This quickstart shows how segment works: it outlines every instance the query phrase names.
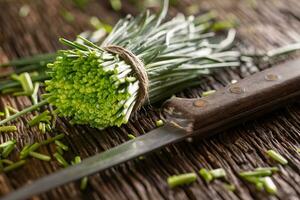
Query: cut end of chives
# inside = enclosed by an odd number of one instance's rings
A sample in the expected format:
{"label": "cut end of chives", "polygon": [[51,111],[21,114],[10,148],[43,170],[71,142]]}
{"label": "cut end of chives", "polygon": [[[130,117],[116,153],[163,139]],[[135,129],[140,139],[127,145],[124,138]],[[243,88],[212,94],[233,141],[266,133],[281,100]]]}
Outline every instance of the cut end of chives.
{"label": "cut end of chives", "polygon": [[265,152],[267,153],[267,155],[272,159],[283,165],[287,165],[288,163],[288,161],[281,155],[277,152],[273,150],[269,150]]}
{"label": "cut end of chives", "polygon": [[167,182],[170,188],[173,188],[177,186],[190,184],[191,183],[195,181],[196,181],[197,177],[198,176],[194,173],[185,173],[187,174],[176,175],[172,176],[167,179]]}
{"label": "cut end of chives", "polygon": [[163,120],[158,120],[155,122],[157,127],[163,126],[164,124]]}
{"label": "cut end of chives", "polygon": [[222,168],[217,168],[219,169],[214,169],[209,171],[210,173],[213,177],[214,178],[225,178],[226,177],[226,173],[224,169]]}
{"label": "cut end of chives", "polygon": [[203,168],[199,170],[199,173],[202,178],[208,183],[212,181],[213,180],[213,176],[212,175],[207,169]]}

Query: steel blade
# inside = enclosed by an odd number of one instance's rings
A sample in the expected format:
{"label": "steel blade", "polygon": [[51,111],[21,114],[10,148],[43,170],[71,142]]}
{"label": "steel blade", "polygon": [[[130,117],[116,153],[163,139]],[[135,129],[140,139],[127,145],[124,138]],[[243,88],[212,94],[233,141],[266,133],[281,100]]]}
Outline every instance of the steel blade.
{"label": "steel blade", "polygon": [[184,138],[188,135],[184,130],[180,129],[167,125],[164,126],[151,131],[144,135],[138,137],[106,151],[95,155],[83,160],[80,164],[72,166],[49,175],[39,179],[30,184],[20,188],[13,192],[0,199],[7,200],[21,200],[29,198],[34,195],[50,190],[59,186],[106,169],[119,164],[140,156],[162,147],[175,142]]}

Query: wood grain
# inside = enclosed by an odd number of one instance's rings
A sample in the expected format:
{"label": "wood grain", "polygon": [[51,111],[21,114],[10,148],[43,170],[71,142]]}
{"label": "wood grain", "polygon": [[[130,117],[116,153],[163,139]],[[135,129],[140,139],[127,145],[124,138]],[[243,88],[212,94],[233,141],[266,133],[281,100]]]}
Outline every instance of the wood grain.
{"label": "wood grain", "polygon": [[[142,160],[135,160],[90,177],[88,189],[82,193],[79,189],[79,183],[75,182],[48,192],[33,199],[208,199],[299,199],[300,193],[300,157],[295,150],[300,144],[300,104],[294,103],[276,111],[271,114],[247,123],[205,140],[194,139],[176,144],[147,156]],[[45,52],[52,52],[61,47],[58,42],[58,37],[73,38],[82,31],[91,28],[88,21],[91,16],[97,16],[104,21],[113,24],[121,16],[128,12],[137,13],[131,1],[124,1],[123,11],[118,14],[112,11],[106,1],[92,1],[83,9],[77,8],[71,1],[55,0],[0,0],[0,61]],[[198,5],[201,11],[216,9],[222,19],[234,18],[238,20],[240,25],[238,29],[239,39],[241,48],[250,51],[261,51],[300,40],[300,2],[296,0],[189,0],[179,1],[178,9],[185,9],[194,3]],[[83,158],[96,154],[128,140],[127,134],[141,135],[155,127],[155,122],[159,117],[156,106],[152,105],[144,108],[140,111],[138,119],[132,119],[130,123],[120,128],[110,128],[102,131],[83,126],[71,126],[66,119],[59,119],[58,126],[58,131],[68,134],[63,141],[72,148],[66,155],[66,160],[71,160],[75,155],[79,155]],[[237,175],[241,170],[249,170],[259,166],[276,166],[265,154],[266,149],[275,149],[289,160],[289,165],[285,167],[280,167],[281,173],[274,175],[275,184],[280,188],[278,195],[271,197],[262,192],[257,192],[255,188],[239,179]],[[27,165],[21,169],[10,173],[0,175],[0,194],[3,195],[52,172],[60,169],[59,165],[53,160],[48,163],[33,159],[29,159]],[[228,192],[223,186],[221,181],[216,181],[208,185],[198,177],[196,183],[189,186],[173,189],[169,189],[166,183],[166,178],[174,174],[194,171],[197,172],[201,167],[212,168],[224,167],[228,174],[228,181],[238,186],[235,192]],[[261,68],[247,68],[226,70],[203,79],[203,83],[196,88],[188,89],[176,96],[183,97],[199,97],[200,92],[212,89],[217,89],[226,85],[233,79],[237,80],[255,72]],[[31,113],[15,123],[19,129],[18,133],[0,134],[0,143],[13,138],[18,140],[18,151],[29,141],[41,141],[49,135],[42,135],[34,128],[28,129],[25,125],[27,120],[31,118]],[[30,99],[24,97],[14,98],[4,95],[0,99],[0,111],[6,103],[19,109],[31,105]],[[76,15],[76,20],[71,23],[66,22],[60,13],[64,8]],[[21,18],[18,13],[20,7],[25,4],[30,4],[31,12],[27,17]],[[42,153],[53,154],[55,150],[53,145],[41,148]],[[15,159],[18,153],[16,150],[10,159]],[[174,15],[176,8],[172,8],[170,14]]]}

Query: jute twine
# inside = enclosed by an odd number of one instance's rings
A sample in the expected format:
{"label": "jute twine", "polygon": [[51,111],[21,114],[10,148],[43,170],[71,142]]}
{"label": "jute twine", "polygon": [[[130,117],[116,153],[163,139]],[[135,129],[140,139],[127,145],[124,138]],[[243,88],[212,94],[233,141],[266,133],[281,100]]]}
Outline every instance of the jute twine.
{"label": "jute twine", "polygon": [[137,100],[134,106],[133,110],[134,112],[138,110],[145,102],[148,98],[148,92],[149,80],[143,63],[138,57],[128,50],[122,47],[113,45],[109,45],[111,46],[104,47],[105,50],[111,53],[119,55],[125,62],[131,66],[135,74],[133,75],[138,79],[139,83],[139,88]]}

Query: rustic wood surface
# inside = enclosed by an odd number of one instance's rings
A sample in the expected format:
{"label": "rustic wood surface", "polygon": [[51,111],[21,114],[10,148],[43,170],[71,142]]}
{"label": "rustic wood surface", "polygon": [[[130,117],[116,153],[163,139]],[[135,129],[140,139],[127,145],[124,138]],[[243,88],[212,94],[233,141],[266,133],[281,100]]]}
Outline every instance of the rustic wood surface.
{"label": "rustic wood surface", "polygon": [[[176,144],[147,156],[142,160],[138,159],[89,177],[89,185],[86,191],[80,191],[78,182],[71,183],[38,196],[33,199],[161,199],[290,199],[300,199],[300,156],[295,149],[300,147],[300,104],[294,103],[269,115],[247,123],[205,140],[190,140]],[[118,13],[112,11],[107,2],[102,0],[92,1],[83,9],[77,8],[71,1],[55,0],[23,0],[0,0],[0,61],[3,62],[9,59],[44,52],[52,52],[61,47],[56,39],[61,36],[71,39],[83,30],[90,29],[89,20],[90,16],[97,16],[104,21],[111,24],[115,23],[118,18],[128,12],[133,13],[137,12],[131,1],[124,1],[122,11]],[[201,11],[216,9],[222,19],[234,18],[238,20],[240,25],[238,29],[239,39],[246,50],[265,50],[300,40],[300,0],[187,0],[178,2],[178,8],[188,10],[193,3],[197,4]],[[72,148],[66,155],[66,160],[71,160],[75,155],[79,155],[83,158],[96,154],[128,140],[127,134],[141,135],[154,128],[158,113],[156,107],[147,107],[140,112],[139,118],[120,128],[110,128],[102,131],[82,126],[72,126],[64,119],[59,119],[58,130],[67,134],[63,141]],[[273,176],[279,191],[278,195],[270,197],[266,193],[256,191],[254,187],[242,181],[237,175],[241,170],[250,170],[256,167],[277,165],[265,156],[266,149],[275,149],[288,159],[289,163],[286,167],[280,167],[281,172]],[[31,158],[23,168],[6,174],[0,174],[0,196],[10,192],[41,177],[61,169],[56,161],[44,162]],[[212,168],[224,167],[228,174],[228,181],[236,185],[238,189],[234,192],[227,191],[224,187],[222,181],[217,180],[208,185],[199,178],[192,185],[173,189],[169,189],[166,183],[167,176],[180,173],[198,171],[201,167]],[[185,90],[177,96],[199,97],[200,92],[210,89],[217,89],[227,84],[234,79],[239,79],[254,72],[255,70],[227,71],[203,79],[203,83],[197,88]],[[43,140],[50,134],[42,135],[34,128],[28,129],[25,125],[27,120],[31,118],[31,113],[15,123],[18,127],[19,132],[0,135],[0,143],[15,138],[18,143],[18,151],[14,152],[11,159],[16,159],[18,152],[26,142]],[[20,109],[30,105],[30,100],[25,97],[13,98],[2,94],[0,98],[0,111],[7,104]],[[71,11],[77,17],[73,23],[66,22],[60,13],[64,9]],[[21,6],[27,3],[31,8],[31,13],[26,17],[20,17],[18,13]],[[54,153],[54,145],[47,147],[42,147],[41,152],[50,155]],[[176,13],[176,8],[172,7],[171,14]]]}

